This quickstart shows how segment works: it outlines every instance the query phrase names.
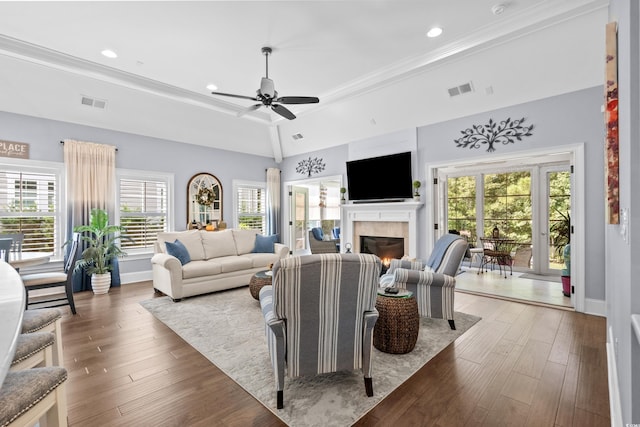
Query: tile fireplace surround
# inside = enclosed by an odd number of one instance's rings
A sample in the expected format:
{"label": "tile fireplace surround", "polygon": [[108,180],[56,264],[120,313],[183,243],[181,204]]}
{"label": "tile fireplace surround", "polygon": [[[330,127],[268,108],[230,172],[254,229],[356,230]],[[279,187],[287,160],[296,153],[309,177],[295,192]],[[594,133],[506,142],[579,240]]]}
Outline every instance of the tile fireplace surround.
{"label": "tile fireplace surround", "polygon": [[360,235],[386,237],[404,237],[404,254],[414,259],[417,255],[417,214],[423,203],[410,201],[410,202],[374,203],[346,204],[342,205],[341,236],[341,248],[344,252],[345,243],[351,243],[353,252],[360,253]]}

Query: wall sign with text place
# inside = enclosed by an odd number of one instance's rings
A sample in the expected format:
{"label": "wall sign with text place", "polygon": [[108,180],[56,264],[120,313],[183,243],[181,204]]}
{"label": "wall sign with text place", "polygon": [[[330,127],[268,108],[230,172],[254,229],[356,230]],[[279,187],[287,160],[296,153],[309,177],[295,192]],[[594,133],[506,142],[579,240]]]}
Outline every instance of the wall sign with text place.
{"label": "wall sign with text place", "polygon": [[0,140],[0,157],[7,157],[16,158],[29,159],[29,143],[24,143]]}

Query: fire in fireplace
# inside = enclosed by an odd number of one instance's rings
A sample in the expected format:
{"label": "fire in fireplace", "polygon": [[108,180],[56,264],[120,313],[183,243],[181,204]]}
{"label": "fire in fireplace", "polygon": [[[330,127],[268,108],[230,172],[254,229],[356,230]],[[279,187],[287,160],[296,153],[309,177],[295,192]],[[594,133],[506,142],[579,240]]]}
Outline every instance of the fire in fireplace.
{"label": "fire in fireplace", "polygon": [[391,260],[392,259],[401,259],[404,255],[404,239],[396,237],[364,236],[360,235],[360,253],[368,253],[377,255],[381,259],[385,272],[389,265]]}

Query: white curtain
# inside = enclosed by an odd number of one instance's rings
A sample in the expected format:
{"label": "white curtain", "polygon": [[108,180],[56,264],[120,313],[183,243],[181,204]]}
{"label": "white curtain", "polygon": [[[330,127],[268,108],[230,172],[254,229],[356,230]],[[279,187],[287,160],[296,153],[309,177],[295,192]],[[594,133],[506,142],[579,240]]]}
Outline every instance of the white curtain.
{"label": "white curtain", "polygon": [[[66,173],[66,177],[68,217],[68,227],[69,239],[75,226],[89,223],[91,209],[97,208],[106,210],[112,219],[115,212],[115,156],[116,150],[115,146],[71,140],[64,140],[64,158]],[[74,279],[74,291],[91,289],[83,273],[82,279]],[[112,270],[112,285],[119,285],[120,280],[117,265]]]}
{"label": "white curtain", "polygon": [[280,170],[277,168],[267,168],[266,207],[266,234],[271,235],[280,233],[280,225],[281,205],[280,201],[281,191]]}

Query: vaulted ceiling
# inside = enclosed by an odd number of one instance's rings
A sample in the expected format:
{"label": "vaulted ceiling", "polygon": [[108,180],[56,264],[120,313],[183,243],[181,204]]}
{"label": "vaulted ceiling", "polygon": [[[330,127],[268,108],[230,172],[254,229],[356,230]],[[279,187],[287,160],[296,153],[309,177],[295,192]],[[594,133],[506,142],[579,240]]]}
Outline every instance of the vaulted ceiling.
{"label": "vaulted ceiling", "polygon": [[[276,159],[395,131],[600,85],[603,80],[604,32],[608,0],[388,0],[318,1],[35,2],[0,2],[0,110],[271,157]],[[281,96],[319,96],[320,104],[287,106],[299,117],[291,122],[264,108],[237,118],[253,101],[212,95],[205,85],[215,84],[220,92],[254,96],[266,71],[261,47],[270,45],[269,74]],[[451,97],[448,89],[469,83],[470,92]],[[439,38],[426,38],[426,32],[436,25],[444,30]],[[100,54],[106,48],[118,53],[112,60]]]}

